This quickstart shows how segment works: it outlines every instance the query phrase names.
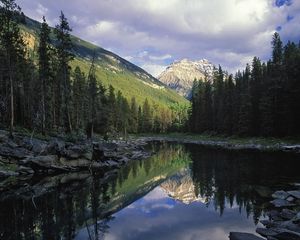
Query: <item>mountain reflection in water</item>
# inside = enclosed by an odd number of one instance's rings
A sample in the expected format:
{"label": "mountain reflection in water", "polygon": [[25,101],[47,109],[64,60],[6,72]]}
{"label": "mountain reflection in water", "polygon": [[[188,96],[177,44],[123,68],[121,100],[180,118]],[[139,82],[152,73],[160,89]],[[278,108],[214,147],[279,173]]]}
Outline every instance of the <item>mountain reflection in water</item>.
{"label": "mountain reflection in water", "polygon": [[[269,202],[271,193],[276,190],[293,188],[291,183],[300,182],[300,177],[297,171],[299,164],[296,157],[280,154],[236,153],[205,149],[195,145],[182,145],[162,143],[153,143],[149,147],[157,153],[149,159],[142,161],[135,161],[119,170],[117,174],[106,179],[97,175],[89,176],[64,186],[62,179],[67,176],[32,181],[26,184],[32,186],[35,191],[28,192],[25,185],[17,186],[0,194],[0,239],[147,239],[228,239],[229,231],[238,231],[255,232],[255,226],[266,211],[271,209]],[[55,186],[45,193],[39,189],[51,185]]]}

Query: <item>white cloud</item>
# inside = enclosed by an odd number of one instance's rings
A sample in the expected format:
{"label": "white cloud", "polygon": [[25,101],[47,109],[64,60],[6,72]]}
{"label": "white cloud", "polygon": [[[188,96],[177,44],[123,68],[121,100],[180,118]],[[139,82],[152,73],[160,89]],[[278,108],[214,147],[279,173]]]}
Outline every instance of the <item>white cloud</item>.
{"label": "white cloud", "polygon": [[157,56],[149,55],[149,59],[152,60],[156,61],[163,60],[171,59],[172,57],[173,56],[169,54],[165,54],[163,55]]}
{"label": "white cloud", "polygon": [[124,59],[126,59],[127,61],[131,61],[135,58],[134,57],[130,56],[125,56]]}
{"label": "white cloud", "polygon": [[[39,0],[22,0],[21,4],[29,15],[38,15],[43,12],[51,19],[58,15],[61,8],[75,25],[74,33],[89,41],[99,43],[102,47],[113,49],[122,56],[132,56],[131,60],[155,75],[162,69],[167,60],[187,58],[194,59],[206,58],[217,64],[221,64],[225,69],[232,70],[240,67],[255,55],[265,60],[269,57],[271,49],[270,42],[273,33],[277,26],[282,26],[281,35],[285,40],[290,38],[294,41],[300,39],[300,32],[295,30],[300,28],[300,0],[293,0],[291,5],[275,6],[275,0],[170,0],[166,1],[158,0],[92,0],[82,8],[82,0],[73,0],[71,5],[67,0],[58,4],[54,1],[43,1],[43,5],[39,6]],[[38,4],[39,12],[31,13],[33,4]],[[287,16],[293,17],[292,21],[287,21]]]}
{"label": "white cloud", "polygon": [[43,5],[39,3],[37,7],[36,11],[41,17],[46,15],[48,11],[48,8],[44,7]]}
{"label": "white cloud", "polygon": [[161,73],[165,70],[167,66],[166,65],[150,64],[145,64],[141,66],[144,70],[148,72],[155,77],[158,77],[160,73]]}

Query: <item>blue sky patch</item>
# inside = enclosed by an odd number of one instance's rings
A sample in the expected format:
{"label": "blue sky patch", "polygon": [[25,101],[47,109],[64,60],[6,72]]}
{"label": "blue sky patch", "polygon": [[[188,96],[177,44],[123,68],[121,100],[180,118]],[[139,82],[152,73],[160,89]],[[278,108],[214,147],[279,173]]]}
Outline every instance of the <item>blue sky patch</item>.
{"label": "blue sky patch", "polygon": [[292,0],[276,0],[275,2],[276,6],[280,7],[284,5],[288,5],[288,6],[292,4]]}
{"label": "blue sky patch", "polygon": [[289,15],[287,17],[287,22],[290,22],[293,18],[294,20],[294,17]]}

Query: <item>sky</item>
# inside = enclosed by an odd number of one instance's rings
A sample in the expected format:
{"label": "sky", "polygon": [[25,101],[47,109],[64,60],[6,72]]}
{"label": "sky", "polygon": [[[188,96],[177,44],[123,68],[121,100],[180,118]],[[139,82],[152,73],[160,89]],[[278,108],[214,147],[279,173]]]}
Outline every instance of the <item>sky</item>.
{"label": "sky", "polygon": [[279,32],[284,42],[288,40],[298,42],[300,38],[300,0],[84,0],[63,0],[59,1],[47,0],[16,0],[26,15],[40,21],[44,15],[51,26],[56,26],[61,10],[66,15],[73,30],[73,34],[113,52],[146,70],[154,76],[158,76],[170,63],[185,58],[193,60],[207,59],[216,65],[220,64],[227,71],[234,73],[237,69],[241,69],[256,56],[265,61],[270,58],[272,36],[275,31]]}

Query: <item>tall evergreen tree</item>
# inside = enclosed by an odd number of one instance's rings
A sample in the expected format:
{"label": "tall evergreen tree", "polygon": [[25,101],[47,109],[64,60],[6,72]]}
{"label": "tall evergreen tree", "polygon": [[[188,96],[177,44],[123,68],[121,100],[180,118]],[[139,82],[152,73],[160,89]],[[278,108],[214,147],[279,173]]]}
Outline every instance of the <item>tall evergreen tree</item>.
{"label": "tall evergreen tree", "polygon": [[152,128],[152,114],[150,105],[147,98],[144,102],[142,110],[142,132],[151,132]]}
{"label": "tall evergreen tree", "polygon": [[18,24],[14,16],[20,14],[20,7],[16,4],[15,0],[0,0],[0,20],[1,24],[0,29],[0,42],[3,67],[3,73],[0,75],[4,75],[7,82],[7,84],[3,84],[9,86],[9,91],[6,93],[10,100],[5,101],[9,104],[7,108],[10,113],[10,134],[12,137],[13,133],[15,120],[15,90],[17,82],[16,79],[16,74],[18,71],[21,64],[24,63],[25,53],[25,44],[22,38]]}
{"label": "tall evergreen tree", "polygon": [[272,116],[273,120],[273,135],[279,136],[283,135],[284,130],[284,107],[282,99],[283,99],[283,81],[282,72],[283,66],[282,68],[283,56],[283,46],[282,42],[278,33],[276,32],[273,37],[272,42],[272,49],[273,47],[272,56],[272,60],[270,76],[271,82],[271,94],[273,102]]}
{"label": "tall evergreen tree", "polygon": [[70,103],[71,101],[71,93],[70,70],[70,65],[69,67],[70,62],[74,57],[72,50],[73,50],[73,45],[71,40],[70,33],[72,30],[69,25],[68,21],[63,12],[61,12],[59,25],[58,23],[55,28],[54,32],[56,37],[56,46],[58,62],[59,70],[57,77],[58,81],[58,97],[59,99],[58,104],[59,110],[58,115],[58,119],[62,121],[64,125],[67,132],[69,133],[72,131]]}
{"label": "tall evergreen tree", "polygon": [[220,65],[219,68],[214,70],[213,83],[213,110],[214,108],[213,119],[214,129],[218,132],[222,132],[224,123],[223,124],[224,116],[224,110],[223,105],[224,101],[223,100],[224,94],[223,89],[224,91],[224,74],[222,69]]}
{"label": "tall evergreen tree", "polygon": [[275,32],[272,39],[272,50],[273,48],[272,55],[272,63],[278,66],[280,66],[282,64],[283,58],[283,44],[280,37],[279,33]]}
{"label": "tall evergreen tree", "polygon": [[138,131],[139,133],[143,132],[143,118],[142,109],[140,105],[138,108]]}
{"label": "tall evergreen tree", "polygon": [[260,121],[261,116],[259,107],[262,95],[261,91],[262,75],[262,68],[260,59],[256,57],[254,57],[252,64],[252,69],[251,76],[249,84],[249,89],[251,101],[251,127],[250,132],[251,130],[251,135],[256,136],[260,134]]}
{"label": "tall evergreen tree", "polygon": [[89,108],[88,113],[88,119],[89,117],[87,129],[88,134],[88,138],[92,138],[93,136],[96,118],[97,114],[98,90],[96,74],[96,69],[94,63],[94,56],[92,62],[89,72],[88,79],[88,104]]}
{"label": "tall evergreen tree", "polygon": [[51,50],[50,31],[51,31],[46,21],[45,17],[43,17],[43,22],[41,25],[39,36],[39,46],[38,50],[39,56],[39,89],[41,102],[42,126],[42,133],[45,134],[45,127],[50,125],[51,113],[51,87],[52,81],[51,83],[50,50]]}
{"label": "tall evergreen tree", "polygon": [[227,80],[226,78],[224,89],[224,132],[229,135],[232,135],[233,133],[234,115],[233,111],[234,111],[233,103],[234,105],[234,89],[233,76],[231,75],[230,74]]}
{"label": "tall evergreen tree", "polygon": [[237,72],[235,75],[235,84],[234,95],[233,102],[234,100],[233,111],[233,120],[234,118],[233,132],[234,134],[238,134],[239,132],[239,127],[240,115],[239,115],[241,104],[242,83],[243,79],[242,73],[239,71],[238,71]]}
{"label": "tall evergreen tree", "polygon": [[212,96],[212,86],[206,75],[204,83],[204,95],[203,100],[204,110],[204,114],[203,118],[204,118],[203,122],[204,122],[203,130],[206,131],[212,131],[213,123],[213,115]]}
{"label": "tall evergreen tree", "polygon": [[137,133],[138,131],[138,105],[137,105],[135,97],[133,97],[131,98],[130,113],[130,131],[133,133]]}
{"label": "tall evergreen tree", "polygon": [[300,108],[300,83],[299,79],[300,71],[300,48],[294,43],[288,42],[284,49],[283,66],[284,90],[283,98],[284,112],[284,119],[286,131],[286,135],[296,135],[296,136],[300,134],[300,129],[299,125],[300,119],[298,112]]}
{"label": "tall evergreen tree", "polygon": [[123,97],[122,100],[121,105],[122,109],[121,113],[122,127],[123,136],[127,139],[128,132],[130,120],[130,108],[127,99]]}
{"label": "tall evergreen tree", "polygon": [[121,91],[119,91],[117,92],[116,101],[116,130],[117,128],[118,132],[122,132],[123,128],[124,125],[122,117],[123,117],[122,114],[123,108],[122,110],[123,104],[123,97]]}
{"label": "tall evergreen tree", "polygon": [[116,117],[117,119],[116,112],[116,98],[113,86],[110,85],[109,87],[108,100],[108,118],[107,123],[108,131],[111,132],[115,132],[116,130]]}
{"label": "tall evergreen tree", "polygon": [[273,95],[272,80],[270,74],[271,66],[271,62],[270,60],[267,64],[262,67],[263,71],[262,78],[263,76],[262,89],[262,96],[259,107],[260,109],[261,117],[260,126],[261,132],[260,134],[264,136],[272,136],[274,131],[274,127],[273,102]]}
{"label": "tall evergreen tree", "polygon": [[251,100],[250,95],[249,84],[251,75],[251,71],[248,63],[242,75],[241,96],[241,102],[239,112],[238,133],[238,134],[243,135],[249,135],[251,130]]}
{"label": "tall evergreen tree", "polygon": [[83,129],[86,125],[86,121],[89,117],[88,116],[88,101],[87,94],[88,96],[86,79],[84,74],[81,70],[80,67],[77,66],[74,71],[73,92],[73,102],[74,126],[76,130]]}
{"label": "tall evergreen tree", "polygon": [[198,82],[195,78],[193,84],[191,92],[191,110],[189,120],[190,130],[193,131],[191,132],[196,131],[196,124],[198,121],[197,117],[198,117]]}

